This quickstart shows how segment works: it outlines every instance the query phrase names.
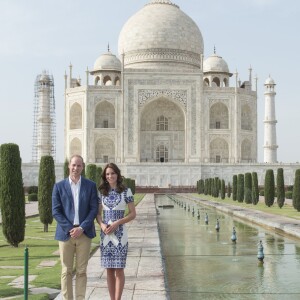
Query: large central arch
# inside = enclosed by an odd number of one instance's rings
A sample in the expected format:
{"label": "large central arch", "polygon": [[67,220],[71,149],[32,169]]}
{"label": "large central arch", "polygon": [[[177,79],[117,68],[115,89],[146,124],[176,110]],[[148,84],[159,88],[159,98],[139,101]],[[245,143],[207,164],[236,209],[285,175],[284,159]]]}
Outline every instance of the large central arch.
{"label": "large central arch", "polygon": [[185,162],[185,116],[183,110],[174,102],[164,97],[161,97],[148,103],[144,106],[140,113],[140,148],[140,162]]}

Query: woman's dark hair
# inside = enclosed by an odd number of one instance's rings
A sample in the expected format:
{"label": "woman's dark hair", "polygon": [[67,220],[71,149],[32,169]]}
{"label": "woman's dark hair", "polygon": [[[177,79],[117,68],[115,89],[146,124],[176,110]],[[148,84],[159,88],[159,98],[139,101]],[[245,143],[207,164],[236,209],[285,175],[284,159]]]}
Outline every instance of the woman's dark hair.
{"label": "woman's dark hair", "polygon": [[101,183],[98,189],[99,189],[100,193],[103,195],[107,196],[110,189],[110,186],[106,179],[106,172],[108,168],[111,168],[117,175],[117,185],[116,190],[118,193],[122,193],[125,189],[125,187],[122,182],[123,181],[123,177],[121,176],[121,172],[117,165],[113,163],[108,163],[103,170],[102,174],[101,175]]}

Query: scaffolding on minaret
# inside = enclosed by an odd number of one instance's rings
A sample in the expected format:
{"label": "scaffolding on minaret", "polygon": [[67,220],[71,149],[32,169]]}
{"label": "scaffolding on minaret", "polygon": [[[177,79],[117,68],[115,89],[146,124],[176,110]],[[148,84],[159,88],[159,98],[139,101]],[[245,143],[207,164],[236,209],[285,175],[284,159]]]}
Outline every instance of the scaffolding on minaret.
{"label": "scaffolding on minaret", "polygon": [[54,87],[54,83],[53,76],[49,75],[47,71],[44,71],[36,77],[34,88],[34,105],[33,118],[34,122],[33,127],[32,154],[32,162],[39,163],[42,156],[49,155],[53,157],[54,161],[56,161],[56,125],[55,108]]}

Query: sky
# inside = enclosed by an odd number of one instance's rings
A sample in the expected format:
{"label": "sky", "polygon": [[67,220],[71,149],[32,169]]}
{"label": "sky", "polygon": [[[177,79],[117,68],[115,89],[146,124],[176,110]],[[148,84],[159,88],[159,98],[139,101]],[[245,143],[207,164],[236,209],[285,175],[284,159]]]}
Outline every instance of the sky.
{"label": "sky", "polygon": [[[107,47],[109,42],[111,52],[118,55],[118,39],[120,31],[127,20],[150,0],[32,0],[0,0],[0,101],[1,105],[0,124],[0,143],[15,143],[19,145],[22,162],[31,162],[32,152],[34,85],[36,76],[45,70],[54,76],[56,111],[56,162],[64,162],[64,75],[72,62],[73,68],[73,77],[80,77],[85,85],[86,69],[92,70],[95,61],[102,54],[107,52]],[[300,132],[299,128],[300,98],[298,88],[300,84],[300,40],[299,36],[300,20],[300,1],[292,0],[216,0],[212,1],[196,0],[171,0],[196,22],[203,36],[205,58],[211,55],[216,47],[216,53],[224,58],[233,74],[237,71],[242,82],[248,80],[250,65],[253,70],[253,77],[258,77],[258,116],[257,120],[258,132],[258,161],[263,163],[264,99],[264,82],[270,76],[276,81],[276,106],[278,157],[278,162],[291,163],[300,162]],[[230,84],[234,85],[233,77]]]}

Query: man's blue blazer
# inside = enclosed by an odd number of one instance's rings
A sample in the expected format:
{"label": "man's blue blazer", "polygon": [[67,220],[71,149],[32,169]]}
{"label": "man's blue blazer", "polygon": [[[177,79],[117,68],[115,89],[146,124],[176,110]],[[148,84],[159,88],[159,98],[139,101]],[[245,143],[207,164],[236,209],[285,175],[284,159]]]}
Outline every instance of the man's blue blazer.
{"label": "man's blue blazer", "polygon": [[[56,240],[65,241],[70,238],[69,232],[73,227],[75,213],[74,204],[69,178],[67,178],[55,184],[52,193],[52,212],[53,216],[57,222],[55,237]],[[94,221],[98,211],[98,197],[96,183],[81,176],[81,182],[79,198],[79,224],[83,229],[86,236],[93,239],[96,235]]]}

